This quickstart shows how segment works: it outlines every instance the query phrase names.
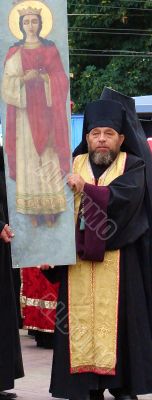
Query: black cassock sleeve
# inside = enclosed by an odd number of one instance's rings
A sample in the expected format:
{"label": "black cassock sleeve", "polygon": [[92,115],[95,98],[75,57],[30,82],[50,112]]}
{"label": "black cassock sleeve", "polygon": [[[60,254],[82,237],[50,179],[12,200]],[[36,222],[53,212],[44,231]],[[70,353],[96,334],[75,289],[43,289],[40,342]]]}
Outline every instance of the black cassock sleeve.
{"label": "black cassock sleeve", "polygon": [[5,223],[4,222],[0,220],[0,233],[1,233],[5,225]]}
{"label": "black cassock sleeve", "polygon": [[134,156],[128,156],[128,161],[126,167],[125,173],[121,176],[115,180],[109,185],[110,191],[110,198],[107,211],[108,217],[114,221],[116,225],[116,231],[107,241],[107,249],[115,249],[120,248],[134,242],[146,232],[149,228],[148,220],[146,211],[144,197],[145,199],[145,166],[143,161]]}
{"label": "black cassock sleeve", "polygon": [[[109,250],[120,248],[134,242],[148,230],[148,221],[146,212],[144,199],[145,193],[145,166],[143,161],[137,157],[132,155],[128,155],[124,174],[117,178],[108,186],[110,193],[107,209],[107,227],[104,231],[101,240],[106,240],[106,249]],[[85,191],[99,207],[101,203],[103,188],[98,186],[94,186],[89,184],[85,184]],[[97,224],[101,224],[99,220]]]}
{"label": "black cassock sleeve", "polygon": [[6,223],[8,223],[8,216],[7,212],[5,212],[7,209],[7,200],[6,193],[5,176],[4,174],[1,170],[0,172],[0,232],[2,231]]}

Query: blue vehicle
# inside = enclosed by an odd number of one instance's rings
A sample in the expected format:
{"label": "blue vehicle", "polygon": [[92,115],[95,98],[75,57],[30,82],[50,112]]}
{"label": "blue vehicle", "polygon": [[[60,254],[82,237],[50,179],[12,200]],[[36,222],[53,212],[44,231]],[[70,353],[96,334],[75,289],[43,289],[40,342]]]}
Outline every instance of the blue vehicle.
{"label": "blue vehicle", "polygon": [[152,152],[152,96],[150,95],[148,96],[144,96],[134,97],[135,101],[136,108],[136,112],[137,112],[141,123],[148,141],[151,150]]}
{"label": "blue vehicle", "polygon": [[145,132],[147,138],[152,138],[152,95],[148,95],[150,96],[142,96],[134,97],[135,101],[136,109],[136,111],[138,115],[143,128]]}

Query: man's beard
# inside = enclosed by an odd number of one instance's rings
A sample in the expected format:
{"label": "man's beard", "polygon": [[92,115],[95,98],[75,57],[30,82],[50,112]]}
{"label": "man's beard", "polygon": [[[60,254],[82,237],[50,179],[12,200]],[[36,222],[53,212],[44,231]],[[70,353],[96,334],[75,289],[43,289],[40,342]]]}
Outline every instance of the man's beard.
{"label": "man's beard", "polygon": [[116,158],[118,154],[118,153],[111,150],[106,153],[103,153],[95,151],[90,151],[89,149],[89,154],[93,162],[97,165],[110,166],[112,163]]}

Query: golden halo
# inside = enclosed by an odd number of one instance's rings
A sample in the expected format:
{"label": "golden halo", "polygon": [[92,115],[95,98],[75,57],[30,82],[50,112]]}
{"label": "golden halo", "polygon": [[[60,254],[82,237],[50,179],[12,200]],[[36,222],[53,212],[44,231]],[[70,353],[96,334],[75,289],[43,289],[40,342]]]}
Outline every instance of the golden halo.
{"label": "golden halo", "polygon": [[16,38],[21,40],[23,37],[23,35],[19,27],[19,14],[18,10],[26,9],[29,7],[35,8],[42,9],[41,13],[42,21],[42,29],[40,33],[40,36],[44,38],[49,34],[52,29],[53,22],[52,15],[52,14],[49,8],[45,4],[38,0],[26,0],[22,2],[15,5],[10,12],[9,17],[9,28],[11,32]]}

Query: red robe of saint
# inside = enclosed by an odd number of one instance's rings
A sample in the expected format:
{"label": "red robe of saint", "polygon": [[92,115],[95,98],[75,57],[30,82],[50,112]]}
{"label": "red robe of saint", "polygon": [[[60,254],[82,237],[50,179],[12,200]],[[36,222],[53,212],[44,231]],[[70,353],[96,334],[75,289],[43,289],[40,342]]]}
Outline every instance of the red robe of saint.
{"label": "red robe of saint", "polygon": [[[35,79],[25,82],[26,94],[27,112],[33,139],[33,140],[37,153],[41,156],[43,152],[46,148],[50,137],[50,126],[51,128],[51,141],[53,148],[57,153],[60,161],[61,170],[63,174],[69,172],[69,163],[70,153],[69,148],[68,125],[66,110],[66,102],[69,85],[68,79],[64,71],[58,50],[52,42],[50,44],[41,46],[34,49],[25,48],[24,46],[15,46],[9,49],[5,62],[13,56],[17,51],[21,51],[21,57],[23,72],[24,73],[30,70],[37,70],[41,74],[47,75],[50,81],[50,86],[52,101],[52,106],[48,108],[46,99],[44,83],[44,79]],[[8,158],[10,177],[15,180],[16,174],[16,107],[8,104],[7,109],[6,138],[6,145],[5,147]]]}

